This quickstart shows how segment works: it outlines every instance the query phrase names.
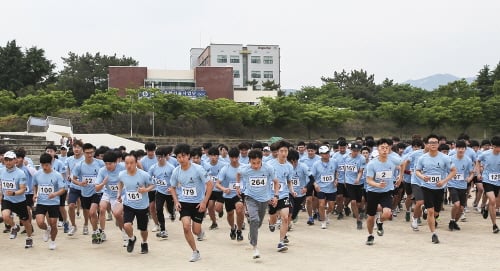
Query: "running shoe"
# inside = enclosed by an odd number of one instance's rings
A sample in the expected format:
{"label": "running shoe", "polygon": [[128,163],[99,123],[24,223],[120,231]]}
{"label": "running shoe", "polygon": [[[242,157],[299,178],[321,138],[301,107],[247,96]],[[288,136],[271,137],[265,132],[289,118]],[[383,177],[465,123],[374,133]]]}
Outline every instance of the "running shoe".
{"label": "running shoe", "polygon": [[239,229],[238,231],[237,229],[236,234],[237,241],[243,241],[243,238],[242,233]]}
{"label": "running shoe", "polygon": [[234,228],[230,230],[230,238],[231,240],[235,240],[236,238],[236,229]]}
{"label": "running shoe", "polygon": [[14,239],[16,238],[19,231],[20,230],[20,226],[19,225],[15,225],[15,226],[11,228],[10,236],[9,237],[10,239]]}
{"label": "running shoe", "polygon": [[55,250],[56,249],[56,245],[55,241],[50,241],[49,244],[49,249],[51,250]]}
{"label": "running shoe", "polygon": [[189,261],[191,262],[195,262],[201,259],[201,256],[198,250],[197,251],[193,251],[192,255]]}
{"label": "running shoe", "polygon": [[495,233],[495,234],[499,232],[499,229],[497,225],[495,225],[497,224],[493,225],[493,233]]}
{"label": "running shoe", "polygon": [[135,243],[137,239],[134,235],[133,240],[131,239],[128,240],[127,251],[127,252],[131,253],[134,249]]}
{"label": "running shoe", "polygon": [[308,225],[314,225],[314,218],[313,217],[309,217],[309,218],[307,222]]}
{"label": "running shoe", "polygon": [[42,238],[44,242],[47,242],[49,239],[50,234],[51,230],[51,228],[49,225],[46,230],[44,232]]}
{"label": "running shoe", "polygon": [[435,234],[433,234],[432,237],[432,243],[436,244],[440,243],[438,236]]}
{"label": "running shoe", "polygon": [[276,231],[275,230],[275,225],[273,224],[269,224],[269,230],[272,232]]}
{"label": "running shoe", "polygon": [[204,239],[205,233],[202,229],[200,233],[200,234],[197,235],[197,240],[199,241],[203,241]]}
{"label": "running shoe", "polygon": [[351,209],[349,207],[345,207],[344,210],[346,216],[349,216],[351,213]]}
{"label": "running shoe", "polygon": [[69,236],[73,236],[76,232],[77,231],[77,227],[75,226],[71,226],[69,231],[68,234]]}
{"label": "running shoe", "polygon": [[481,212],[484,219],[487,219],[488,217],[488,209],[484,207],[482,207],[482,212]]}
{"label": "running shoe", "polygon": [[384,233],[383,224],[378,218],[376,222],[377,226],[377,233],[379,236],[383,236]]}
{"label": "running shoe", "polygon": [[407,222],[409,222],[411,217],[411,213],[408,211],[406,211],[405,216],[406,223]]}
{"label": "running shoe", "polygon": [[168,234],[167,231],[161,231],[156,233],[156,237],[164,239],[168,238]]}
{"label": "running shoe", "polygon": [[63,225],[63,231],[64,233],[68,233],[70,228],[69,229],[69,224],[68,222],[64,222]]}
{"label": "running shoe", "polygon": [[374,241],[374,237],[373,235],[369,235],[366,242],[366,245],[373,245]]}
{"label": "running shoe", "polygon": [[209,230],[214,230],[218,228],[218,224],[216,223],[212,223],[210,227],[209,226]]}
{"label": "running shoe", "polygon": [[83,235],[88,235],[89,233],[89,231],[88,226],[84,225],[83,228]]}
{"label": "running shoe", "polygon": [[279,244],[278,242],[277,250],[278,248],[278,252],[283,252],[288,250],[288,248],[284,243],[280,242]]}
{"label": "running shoe", "polygon": [[362,228],[362,221],[359,221],[359,219],[356,223],[358,231],[359,230],[363,229]]}
{"label": "running shoe", "polygon": [[147,254],[148,252],[148,243],[141,243],[141,252],[139,253],[143,254]]}
{"label": "running shoe", "polygon": [[412,227],[413,231],[419,231],[418,224],[419,226],[418,221],[418,219],[413,219],[411,225],[411,229]]}
{"label": "running shoe", "polygon": [[33,245],[33,241],[31,237],[27,237],[29,238],[26,238],[25,248],[31,248]]}
{"label": "running shoe", "polygon": [[260,258],[260,254],[258,249],[256,248],[254,248],[254,250],[253,259],[257,259]]}

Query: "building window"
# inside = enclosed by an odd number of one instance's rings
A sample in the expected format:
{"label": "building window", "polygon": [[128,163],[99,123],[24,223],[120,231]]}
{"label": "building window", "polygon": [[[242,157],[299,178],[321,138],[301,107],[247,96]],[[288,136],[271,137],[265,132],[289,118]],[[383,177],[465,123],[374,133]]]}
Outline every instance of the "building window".
{"label": "building window", "polygon": [[240,78],[240,74],[239,70],[233,70],[233,78]]}
{"label": "building window", "polygon": [[217,58],[217,63],[227,63],[227,56],[225,55],[218,55]]}
{"label": "building window", "polygon": [[273,71],[264,71],[264,75],[263,73],[264,78],[271,79],[273,78]]}
{"label": "building window", "polygon": [[263,63],[266,64],[273,64],[273,57],[271,56],[264,56],[263,59]]}
{"label": "building window", "polygon": [[230,58],[230,63],[240,63],[240,59],[239,56],[235,56],[231,55]]}
{"label": "building window", "polygon": [[261,78],[261,72],[259,71],[252,71],[251,74],[251,78]]}
{"label": "building window", "polygon": [[260,56],[251,56],[251,63],[255,64],[259,64],[261,63],[261,59]]}

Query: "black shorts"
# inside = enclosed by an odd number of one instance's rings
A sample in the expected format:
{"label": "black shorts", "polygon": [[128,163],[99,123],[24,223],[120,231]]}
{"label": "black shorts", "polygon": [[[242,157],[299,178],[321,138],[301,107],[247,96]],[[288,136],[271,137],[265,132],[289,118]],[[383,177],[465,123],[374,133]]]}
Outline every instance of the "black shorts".
{"label": "black shorts", "polygon": [[47,205],[37,204],[36,208],[35,215],[48,215],[49,218],[53,218],[57,219],[59,216],[59,205]]}
{"label": "black shorts", "polygon": [[82,209],[86,209],[86,210],[90,209],[91,205],[91,204],[95,203],[95,204],[99,205],[102,195],[102,193],[97,194],[97,193],[89,197],[81,197],[81,203]]}
{"label": "black shorts", "polygon": [[305,196],[306,194],[306,197],[311,196],[316,196],[316,191],[315,193],[314,185],[310,185],[312,186],[308,186],[307,189]]}
{"label": "black shorts", "polygon": [[290,208],[291,206],[291,205],[290,201],[288,197],[284,197],[286,198],[280,199],[278,201],[276,207],[272,207],[270,204],[269,207],[268,213],[271,215],[275,214],[279,210],[286,208]]}
{"label": "black shorts", "polygon": [[362,201],[363,193],[363,186],[362,184],[360,185],[346,184],[346,188],[348,193],[348,197],[352,200],[350,201],[354,200],[358,203],[360,203]]}
{"label": "black shorts", "polygon": [[338,183],[337,186],[337,190],[336,194],[339,195],[344,195],[345,197],[349,197],[348,196],[346,188],[345,183]]}
{"label": "black shorts", "polygon": [[237,203],[240,202],[243,204],[243,199],[238,196],[234,196],[233,198],[224,198],[224,201],[226,212],[228,212],[228,213],[234,210],[235,210],[236,206]]}
{"label": "black shorts", "polygon": [[35,195],[31,194],[25,194],[27,206],[32,208],[34,205],[33,196]]}
{"label": "black shorts", "polygon": [[466,196],[467,189],[461,189],[449,187],[448,189],[452,203],[459,202],[461,206],[465,206],[467,199],[467,194]]}
{"label": "black shorts", "polygon": [[336,199],[337,194],[335,192],[333,193],[317,192],[317,198],[320,200],[326,199],[328,201],[335,201]]}
{"label": "black shorts", "polygon": [[9,210],[12,212],[10,213],[15,213],[19,216],[20,220],[25,220],[29,219],[27,204],[26,200],[23,201],[18,203],[13,203],[7,200],[2,200],[2,206],[1,210]]}
{"label": "black shorts", "polygon": [[81,194],[81,190],[76,189],[74,188],[70,188],[69,192],[68,201],[69,204],[76,204],[78,199],[82,197]]}
{"label": "black shorts", "polygon": [[423,194],[424,198],[424,202],[425,208],[434,208],[436,212],[440,212],[443,201],[444,193],[444,189],[430,189],[425,187],[421,187]]}
{"label": "black shorts", "polygon": [[403,184],[406,195],[411,195],[413,194],[412,187],[411,183],[408,183],[404,182]]}
{"label": "black shorts", "polygon": [[498,197],[499,190],[500,186],[496,186],[488,183],[483,183],[484,187],[484,191],[485,193],[490,192],[494,192],[495,197]]}
{"label": "black shorts", "polygon": [[59,206],[63,206],[62,207],[66,206],[66,202],[67,192],[66,190],[60,197],[60,202]]}
{"label": "black shorts", "polygon": [[223,197],[223,192],[221,191],[212,191],[211,195],[209,200],[213,200],[216,201],[220,203],[224,203],[225,201]]}
{"label": "black shorts", "polygon": [[367,213],[369,216],[373,216],[376,214],[379,203],[382,207],[383,208],[387,208],[392,209],[392,202],[393,200],[392,191],[384,192],[380,193],[367,191]]}
{"label": "black shorts", "polygon": [[148,219],[148,208],[144,209],[135,209],[130,207],[126,205],[123,205],[123,214],[124,224],[127,223],[131,223],[131,225],[136,217],[137,221],[137,229],[141,231],[147,231]]}
{"label": "black shorts", "polygon": [[398,187],[397,187],[394,185],[393,195],[398,195],[404,191],[404,187],[405,186],[401,185]]}
{"label": "black shorts", "polygon": [[180,202],[181,206],[180,215],[181,221],[183,216],[189,216],[192,220],[194,222],[201,224],[203,220],[204,216],[204,212],[199,212],[197,208],[195,207],[199,205],[199,203],[190,203]]}
{"label": "black shorts", "polygon": [[414,197],[415,201],[419,201],[424,200],[423,191],[422,193],[422,188],[421,186],[416,184],[412,184],[411,187],[412,187],[413,199]]}
{"label": "black shorts", "polygon": [[149,203],[154,202],[155,202],[156,191],[154,190],[150,191],[148,193],[149,200]]}
{"label": "black shorts", "polygon": [[476,177],[478,176],[473,176],[472,181],[472,183],[476,183],[474,184],[478,183],[482,183],[482,179],[480,180]]}

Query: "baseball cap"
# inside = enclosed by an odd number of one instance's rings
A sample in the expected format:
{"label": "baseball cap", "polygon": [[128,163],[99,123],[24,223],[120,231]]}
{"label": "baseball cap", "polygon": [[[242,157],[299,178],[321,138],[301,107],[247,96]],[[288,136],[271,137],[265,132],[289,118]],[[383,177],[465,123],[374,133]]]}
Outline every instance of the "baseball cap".
{"label": "baseball cap", "polygon": [[17,157],[15,153],[12,151],[8,151],[4,154],[4,158],[13,159],[15,159]]}
{"label": "baseball cap", "polygon": [[263,151],[270,151],[270,147],[269,146],[265,146],[263,149]]}
{"label": "baseball cap", "polygon": [[326,146],[321,146],[319,149],[319,153],[322,154],[327,153],[329,152],[329,148]]}
{"label": "baseball cap", "polygon": [[66,146],[61,146],[60,149],[62,150],[64,150],[62,149],[67,150]]}
{"label": "baseball cap", "polygon": [[351,145],[351,149],[353,149],[360,150],[362,147],[360,144],[354,143],[352,144]]}

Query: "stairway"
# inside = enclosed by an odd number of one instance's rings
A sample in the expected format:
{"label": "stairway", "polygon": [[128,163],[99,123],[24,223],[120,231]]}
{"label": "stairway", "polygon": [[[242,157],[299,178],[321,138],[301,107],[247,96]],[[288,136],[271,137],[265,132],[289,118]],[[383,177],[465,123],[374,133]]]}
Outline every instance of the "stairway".
{"label": "stairway", "polygon": [[15,150],[16,148],[23,147],[26,151],[26,156],[32,159],[35,165],[39,164],[39,159],[41,154],[45,152],[45,147],[50,144],[54,144],[54,141],[47,141],[45,137],[38,136],[22,135],[14,135],[0,134],[0,145],[7,147],[8,150]]}

